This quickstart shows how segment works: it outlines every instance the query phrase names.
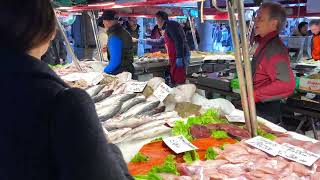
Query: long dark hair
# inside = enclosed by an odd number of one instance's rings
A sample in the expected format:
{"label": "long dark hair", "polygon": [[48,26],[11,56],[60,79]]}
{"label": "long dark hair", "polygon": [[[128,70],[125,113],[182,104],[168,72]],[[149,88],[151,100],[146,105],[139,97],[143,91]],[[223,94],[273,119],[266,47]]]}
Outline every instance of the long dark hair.
{"label": "long dark hair", "polygon": [[56,29],[56,21],[54,13],[49,0],[1,0],[0,11],[0,15],[1,19],[0,24],[0,39],[3,43],[0,43],[0,48],[9,48],[14,51],[27,52],[33,48],[37,47],[50,40],[54,34]]}

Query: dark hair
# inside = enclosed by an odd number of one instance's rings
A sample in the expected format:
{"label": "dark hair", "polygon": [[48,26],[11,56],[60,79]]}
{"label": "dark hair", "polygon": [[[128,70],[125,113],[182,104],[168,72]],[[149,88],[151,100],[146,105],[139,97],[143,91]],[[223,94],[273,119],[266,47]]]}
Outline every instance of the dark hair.
{"label": "dark hair", "polygon": [[103,10],[103,15],[102,16],[103,20],[118,20],[119,18],[116,13],[115,11],[111,10],[105,10],[104,12]]}
{"label": "dark hair", "polygon": [[314,25],[320,25],[320,20],[316,19],[314,19],[310,21],[309,25],[310,27]]}
{"label": "dark hair", "polygon": [[156,14],[156,17],[158,17],[165,21],[166,21],[170,18],[168,18],[168,14],[166,12],[162,11],[158,11]]}
{"label": "dark hair", "polygon": [[281,31],[284,26],[285,26],[287,17],[285,9],[278,3],[270,2],[265,2],[267,3],[263,3],[260,7],[262,9],[267,8],[269,11],[269,15],[270,19],[274,19],[278,21],[277,30],[280,31]]}
{"label": "dark hair", "polygon": [[101,16],[100,18],[98,18],[97,22],[97,26],[104,28],[103,20]]}
{"label": "dark hair", "polygon": [[303,27],[308,25],[308,23],[306,22],[301,22],[300,24],[299,22],[298,29],[300,32]]}
{"label": "dark hair", "polygon": [[0,25],[0,38],[2,42],[0,48],[7,48],[11,49],[15,51],[23,52],[27,52],[33,48],[37,47],[50,40],[54,34],[56,30],[56,21],[54,12],[50,4],[50,0],[30,0],[26,1],[16,0],[1,0],[0,13],[1,20]]}

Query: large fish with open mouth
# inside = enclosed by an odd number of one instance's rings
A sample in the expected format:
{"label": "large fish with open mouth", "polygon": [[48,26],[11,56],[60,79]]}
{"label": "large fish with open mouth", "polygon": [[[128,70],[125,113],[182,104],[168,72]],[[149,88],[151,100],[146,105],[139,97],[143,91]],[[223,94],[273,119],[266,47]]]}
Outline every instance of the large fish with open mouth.
{"label": "large fish with open mouth", "polygon": [[160,101],[151,101],[143,103],[137,105],[133,107],[128,111],[125,113],[121,115],[122,120],[123,119],[139,115],[144,114],[142,113],[147,112],[157,107],[160,103]]}
{"label": "large fish with open mouth", "polygon": [[102,122],[106,121],[114,116],[120,111],[122,103],[118,101],[119,102],[116,102],[112,104],[104,106],[97,110],[97,113],[99,118]]}
{"label": "large fish with open mouth", "polygon": [[95,104],[97,110],[98,110],[102,107],[104,107],[108,105],[112,104],[116,102],[124,102],[136,96],[136,94],[120,94],[118,95],[113,95],[103,100],[102,101]]}
{"label": "large fish with open mouth", "polygon": [[106,86],[104,85],[96,85],[94,86],[93,86],[85,90],[91,97],[95,96]]}
{"label": "large fish with open mouth", "polygon": [[122,114],[128,111],[129,109],[138,104],[145,102],[146,100],[144,96],[140,96],[136,97],[125,102],[123,104],[120,111],[119,110],[119,114]]}

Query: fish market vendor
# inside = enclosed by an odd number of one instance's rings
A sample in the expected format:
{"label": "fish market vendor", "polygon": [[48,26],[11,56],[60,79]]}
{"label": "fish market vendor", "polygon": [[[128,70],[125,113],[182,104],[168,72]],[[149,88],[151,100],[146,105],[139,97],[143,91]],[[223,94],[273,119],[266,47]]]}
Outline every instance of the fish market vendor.
{"label": "fish market vendor", "polygon": [[109,37],[107,45],[109,64],[105,67],[104,72],[108,74],[112,74],[115,75],[125,71],[134,74],[133,57],[133,45],[132,38],[128,32],[118,23],[118,18],[115,12],[111,10],[107,10],[103,12],[102,18],[104,26],[107,30],[108,37]]}
{"label": "fish market vendor", "polygon": [[186,80],[186,67],[188,66],[190,59],[190,51],[186,37],[183,29],[179,23],[175,21],[169,20],[167,12],[160,11],[155,14],[157,24],[160,29],[164,30],[164,35],[158,39],[140,39],[139,42],[141,43],[145,43],[150,45],[155,46],[165,45],[168,53],[170,66],[170,76],[172,85],[184,84]]}
{"label": "fish market vendor", "polygon": [[286,13],[284,9],[280,4],[268,2],[261,5],[258,11],[255,21],[256,42],[258,46],[253,57],[252,64],[252,68],[254,92],[254,97],[256,104],[257,115],[266,119],[274,123],[278,123],[280,114],[280,101],[293,93],[295,86],[295,81],[293,72],[290,65],[288,50],[279,37],[279,33],[285,24],[286,22]]}

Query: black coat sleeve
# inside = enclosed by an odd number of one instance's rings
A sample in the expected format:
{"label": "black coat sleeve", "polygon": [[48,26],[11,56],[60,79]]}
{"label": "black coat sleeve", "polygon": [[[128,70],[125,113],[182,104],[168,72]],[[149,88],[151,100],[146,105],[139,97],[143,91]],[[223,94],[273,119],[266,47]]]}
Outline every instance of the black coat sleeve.
{"label": "black coat sleeve", "polygon": [[56,98],[56,102],[54,106],[53,118],[50,124],[50,136],[52,140],[51,145],[52,145],[56,168],[59,173],[60,180],[97,180],[110,179],[114,180],[133,179],[128,172],[127,166],[119,149],[115,145],[107,143],[103,130],[97,116],[93,102],[87,93],[82,90],[73,88],[65,90],[59,93]]}

